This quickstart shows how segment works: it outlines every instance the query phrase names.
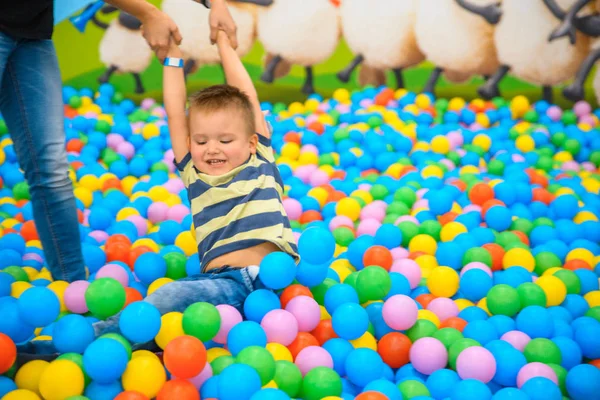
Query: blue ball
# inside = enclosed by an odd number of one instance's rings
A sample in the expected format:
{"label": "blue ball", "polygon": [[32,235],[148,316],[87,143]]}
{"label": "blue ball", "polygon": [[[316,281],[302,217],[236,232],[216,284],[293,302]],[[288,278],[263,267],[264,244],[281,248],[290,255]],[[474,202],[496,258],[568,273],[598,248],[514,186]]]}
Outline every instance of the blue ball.
{"label": "blue ball", "polygon": [[171,245],[175,243],[176,238],[182,231],[181,225],[176,221],[171,220],[166,220],[159,225],[158,235],[163,245]]}
{"label": "blue ball", "polygon": [[296,276],[296,280],[301,284],[310,288],[318,285],[322,283],[327,277],[329,269],[329,263],[319,264],[311,264],[303,259],[298,265],[295,272]]}
{"label": "blue ball", "polygon": [[246,398],[249,398],[261,389],[261,381],[257,372],[251,367],[245,364],[233,364],[228,366],[222,371],[217,385],[218,391],[218,398],[222,400],[237,400]]}
{"label": "blue ball", "polygon": [[113,339],[101,338],[91,343],[85,350],[83,357],[83,365],[86,372],[91,378],[101,384],[108,384],[112,383],[121,377],[127,366],[128,361],[128,353],[121,343]]}
{"label": "blue ball", "polygon": [[263,284],[268,288],[275,290],[283,289],[292,283],[296,276],[296,266],[295,261],[289,254],[282,252],[273,252],[264,257],[260,264],[259,277]]}
{"label": "blue ball", "polygon": [[327,262],[332,258],[335,251],[335,240],[332,234],[329,230],[321,228],[309,228],[302,233],[298,241],[298,250],[302,259],[311,264],[323,264]]}
{"label": "blue ball", "polygon": [[348,247],[347,252],[348,259],[352,265],[358,270],[362,269],[364,268],[363,259],[364,254],[367,249],[375,244],[375,240],[374,237],[367,235],[362,235],[352,241]]}
{"label": "blue ball", "polygon": [[486,213],[484,218],[487,225],[491,228],[497,231],[505,231],[511,226],[512,222],[512,216],[510,211],[508,208],[500,206],[492,206]]}
{"label": "blue ball", "polygon": [[322,347],[330,354],[333,360],[334,366],[334,370],[341,376],[346,376],[345,362],[348,356],[354,349],[353,345],[348,341],[344,339],[338,338],[333,338],[324,343]]}
{"label": "blue ball", "polygon": [[106,256],[104,250],[97,246],[83,242],[82,247],[82,251],[84,259],[85,265],[87,266],[91,273],[97,272],[102,266],[106,265]]}
{"label": "blue ball", "polygon": [[0,314],[3,318],[0,318],[0,332],[8,336],[16,343],[20,343],[25,340],[27,340],[35,329],[36,328],[23,322],[20,317],[19,308],[17,299],[8,296],[0,298]]}
{"label": "blue ball", "polygon": [[588,323],[582,324],[575,329],[575,340],[579,345],[583,354],[586,358],[593,359],[600,358],[600,322],[593,319]]}
{"label": "blue ball", "polygon": [[467,379],[459,382],[455,386],[450,397],[450,400],[487,400],[491,399],[492,395],[491,391],[488,386],[480,381],[472,379]]}
{"label": "blue ball", "polygon": [[0,297],[10,296],[12,283],[16,281],[13,276],[5,272],[0,272]]}
{"label": "blue ball", "polygon": [[578,365],[582,363],[582,353],[580,348],[578,344],[573,340],[571,338],[559,336],[551,339],[558,347],[560,351],[562,359],[560,365],[566,369],[567,371]]}
{"label": "blue ball", "polygon": [[351,382],[356,385],[362,387],[373,381],[382,377],[383,373],[383,361],[380,355],[376,351],[365,348],[357,348],[349,353],[345,362],[346,375]]}
{"label": "blue ball", "polygon": [[255,393],[249,400],[288,400],[289,396],[283,391],[279,389],[267,388],[268,389],[263,389]]}
{"label": "blue ball", "polygon": [[265,315],[270,311],[281,308],[281,303],[279,297],[271,291],[266,289],[259,289],[252,292],[246,299],[243,307],[246,318],[250,321],[254,321],[260,323]]}
{"label": "blue ball", "polygon": [[503,386],[516,386],[516,381],[518,373],[522,367],[526,365],[527,361],[524,355],[507,342],[500,340],[495,340],[488,343],[485,348],[492,353],[496,361],[496,372],[493,380],[494,382]]}
{"label": "blue ball", "polygon": [[560,389],[554,382],[547,378],[543,377],[534,377],[525,382],[521,388],[522,391],[532,400],[562,400],[562,395]]}
{"label": "blue ball", "polygon": [[464,297],[470,301],[477,302],[486,296],[488,291],[493,287],[493,280],[485,271],[478,269],[470,269],[463,274],[460,278],[460,290]]}
{"label": "blue ball", "polygon": [[488,320],[488,314],[482,308],[475,306],[468,306],[459,312],[458,317],[470,323],[474,321],[481,320]]}
{"label": "blue ball", "polygon": [[523,308],[516,317],[516,324],[517,330],[522,331],[532,338],[552,338],[554,331],[554,326],[551,314],[546,308],[539,306],[534,305]]}
{"label": "blue ball", "polygon": [[484,345],[493,340],[499,339],[499,335],[493,324],[487,320],[477,320],[468,323],[465,327],[462,332],[464,337],[474,339],[482,345]]}
{"label": "blue ball", "polygon": [[147,302],[141,301],[130,303],[123,311],[119,319],[119,327],[123,335],[132,342],[137,343],[145,343],[151,341],[159,332],[161,325],[161,315],[158,309],[153,305]]}
{"label": "blue ball", "polygon": [[218,398],[218,384],[220,379],[220,375],[214,375],[207,379],[201,387],[200,393],[202,399],[214,398]]}
{"label": "blue ball", "polygon": [[600,392],[600,370],[592,365],[586,364],[581,364],[574,367],[567,373],[566,382],[567,391],[570,397],[574,400],[588,400],[597,397]]}
{"label": "blue ball", "polygon": [[500,337],[506,333],[515,329],[515,321],[511,318],[504,315],[494,315],[487,320],[494,326]]}
{"label": "blue ball", "polygon": [[13,380],[5,376],[0,376],[0,398],[2,398],[8,393],[18,389],[17,386]]}
{"label": "blue ball", "polygon": [[57,350],[61,353],[67,353],[71,352],[78,353],[83,353],[90,344],[94,341],[95,335],[94,329],[91,322],[81,315],[75,314],[69,314],[61,318],[54,324],[52,341]]}
{"label": "blue ball", "polygon": [[352,340],[357,339],[363,335],[367,331],[369,323],[368,315],[365,309],[358,304],[352,303],[346,303],[337,308],[332,317],[332,326],[335,333],[340,337],[347,340]]}
{"label": "blue ball", "polygon": [[140,255],[136,260],[134,264],[134,271],[139,281],[147,285],[149,285],[156,280],[166,276],[167,270],[167,264],[164,258],[157,254],[152,252],[148,252]]}
{"label": "blue ball", "polygon": [[123,391],[123,388],[120,382],[118,380],[116,381],[103,384],[96,381],[92,381],[85,389],[84,394],[88,398],[96,400],[110,400],[114,399],[117,395]]}
{"label": "blue ball", "polygon": [[22,320],[28,324],[37,327],[43,327],[51,323],[56,320],[60,312],[60,303],[56,294],[46,287],[31,287],[22,293],[18,300],[19,313]]}
{"label": "blue ball", "polygon": [[375,236],[375,244],[383,246],[389,249],[392,249],[400,246],[402,242],[402,233],[400,229],[396,226],[392,224],[382,224],[377,230]]}
{"label": "blue ball", "polygon": [[427,376],[417,371],[412,364],[413,363],[408,363],[397,370],[395,378],[396,383],[406,380],[417,380],[425,383]]}
{"label": "blue ball", "polygon": [[388,380],[384,379],[378,379],[370,382],[364,387],[363,392],[372,391],[378,392],[386,396],[387,396],[388,400],[402,400],[402,396],[398,388],[395,384]]}
{"label": "blue ball", "polygon": [[496,392],[492,398],[492,400],[531,400],[525,393],[518,389],[509,387],[506,387]]}
{"label": "blue ball", "polygon": [[436,399],[443,399],[451,396],[454,386],[461,380],[455,371],[448,369],[441,369],[433,372],[426,380],[426,385],[432,397]]}
{"label": "blue ball", "polygon": [[236,356],[240,351],[249,346],[258,346],[265,347],[267,342],[266,334],[261,326],[257,323],[253,321],[243,321],[232,328],[229,332],[227,338],[228,347],[232,355]]}
{"label": "blue ball", "polygon": [[403,275],[399,273],[395,272],[391,272],[389,275],[392,283],[390,289],[388,293],[384,298],[384,301],[391,297],[395,295],[400,294],[410,296],[411,291],[410,284],[407,278]]}
{"label": "blue ball", "polygon": [[359,298],[355,288],[347,284],[341,284],[335,285],[328,289],[325,294],[324,300],[324,304],[327,311],[331,316],[338,307],[346,303],[352,303],[359,304]]}

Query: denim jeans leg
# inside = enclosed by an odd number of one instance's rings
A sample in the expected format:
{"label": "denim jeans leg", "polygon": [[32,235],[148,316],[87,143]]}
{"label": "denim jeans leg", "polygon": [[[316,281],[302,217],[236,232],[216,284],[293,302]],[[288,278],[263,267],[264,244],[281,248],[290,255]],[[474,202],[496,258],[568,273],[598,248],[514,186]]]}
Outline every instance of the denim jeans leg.
{"label": "denim jeans leg", "polygon": [[[19,162],[29,186],[35,224],[43,247],[47,265],[54,278],[70,282],[87,278],[82,254],[76,205],[72,183],[68,175],[68,165],[65,147],[65,138],[62,96],[62,82],[54,46],[51,40],[19,40],[6,61],[0,88],[0,110],[10,133]],[[0,33],[0,60],[1,60],[2,42],[7,37]]]}

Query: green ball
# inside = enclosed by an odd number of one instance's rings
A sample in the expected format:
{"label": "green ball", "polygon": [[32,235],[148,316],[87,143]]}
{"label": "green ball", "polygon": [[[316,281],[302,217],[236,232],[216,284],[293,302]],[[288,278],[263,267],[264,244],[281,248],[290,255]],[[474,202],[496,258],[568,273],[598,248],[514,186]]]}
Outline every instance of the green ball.
{"label": "green ball", "polygon": [[554,342],[549,339],[543,338],[534,338],[527,343],[523,351],[526,359],[529,363],[534,362],[538,362],[547,364],[549,363],[560,364],[562,360],[562,356],[559,347]]}
{"label": "green ball", "polygon": [[131,359],[132,351],[132,347],[129,341],[121,335],[117,333],[108,333],[99,337],[98,339],[103,338],[116,340],[118,342],[123,345],[128,355],[128,359],[130,360]]}
{"label": "green ball", "polygon": [[402,236],[402,246],[407,248],[412,238],[419,234],[419,227],[414,223],[410,221],[403,221],[396,225],[400,228]]}
{"label": "green ball", "polygon": [[565,285],[567,289],[567,294],[579,294],[581,290],[581,283],[579,278],[574,271],[569,270],[565,269],[562,269],[553,274],[553,275],[561,280]]}
{"label": "green ball", "polygon": [[218,357],[211,362],[210,364],[213,371],[213,375],[218,375],[227,367],[235,363],[235,358],[232,356],[228,355],[225,355]]}
{"label": "green ball", "polygon": [[301,223],[295,220],[290,220],[290,227],[295,230],[301,229]]}
{"label": "green ball", "polygon": [[96,123],[95,130],[106,134],[110,133],[111,129],[112,129],[111,125],[108,121],[102,120],[98,120]]}
{"label": "green ball", "polygon": [[523,119],[528,122],[533,123],[537,122],[539,117],[537,112],[534,110],[529,110],[524,114]]}
{"label": "green ball", "polygon": [[411,399],[415,397],[424,396],[430,396],[430,393],[428,389],[425,384],[419,381],[410,379],[412,380],[405,380],[399,383],[398,387],[402,395],[402,399]]}
{"label": "green ball", "polygon": [[542,288],[534,283],[530,282],[526,282],[519,285],[517,289],[519,296],[522,308],[530,306],[535,305],[546,307],[547,299],[546,295]]}
{"label": "green ball", "polygon": [[456,341],[450,347],[448,351],[448,356],[449,364],[452,369],[456,370],[456,362],[459,355],[462,351],[470,347],[477,346],[481,346],[480,343],[473,339],[468,338],[464,338]]}
{"label": "green ball", "polygon": [[401,215],[395,214],[389,214],[385,216],[383,220],[383,224],[395,224],[395,223]]}
{"label": "green ball", "polygon": [[449,100],[448,100],[444,98],[440,98],[435,101],[434,108],[438,111],[442,113],[446,111],[448,109],[449,105]]}
{"label": "green ball", "polygon": [[533,221],[533,224],[534,228],[540,226],[545,226],[554,227],[554,222],[550,219],[546,217],[540,217]]}
{"label": "green ball", "polygon": [[276,102],[273,106],[273,111],[272,109],[273,114],[277,114],[283,111],[287,111],[287,107],[285,103],[281,102]]}
{"label": "green ball", "polygon": [[367,123],[371,128],[375,128],[378,127],[383,124],[383,122],[382,118],[376,115],[375,115],[368,118]]}
{"label": "green ball", "polygon": [[542,276],[545,271],[551,268],[557,267],[561,267],[562,263],[560,259],[554,253],[550,252],[540,252],[534,256],[535,263],[535,267],[534,271],[538,276]]}
{"label": "green ball", "polygon": [[[558,382],[558,385],[563,395],[564,396],[568,396],[568,394],[566,386],[566,382],[567,372],[565,368],[559,365],[552,363],[546,364],[553,369],[556,374]],[[565,397],[562,398],[565,399]]]}
{"label": "green ball", "polygon": [[326,367],[315,367],[306,374],[302,383],[302,391],[306,400],[319,400],[328,396],[340,396],[342,392],[342,382],[340,376],[333,369]]}
{"label": "green ball", "polygon": [[82,106],[82,101],[80,97],[78,96],[71,96],[68,101],[69,106],[76,109]]}
{"label": "green ball", "polygon": [[558,133],[553,134],[551,138],[551,141],[554,146],[558,147],[562,147],[562,146],[565,141],[567,137],[565,133],[561,132],[556,132]]}
{"label": "green ball", "polygon": [[517,218],[517,219],[513,221],[511,225],[510,230],[514,230],[519,231],[525,233],[528,237],[533,227],[533,223],[530,221],[526,219],[522,218]]}
{"label": "green ball", "polygon": [[221,317],[219,312],[213,304],[206,302],[196,302],[187,307],[183,313],[182,322],[183,329],[185,334],[196,337],[203,342],[207,342],[215,337],[221,326]]}
{"label": "green ball", "polygon": [[575,139],[567,139],[564,143],[564,148],[565,150],[573,155],[577,155],[581,149],[581,145],[580,142]]}
{"label": "green ball", "polygon": [[29,200],[30,198],[29,188],[27,182],[20,182],[16,184],[15,184],[13,188],[13,195],[14,199],[18,201],[21,200]]}
{"label": "green ball", "polygon": [[379,184],[376,184],[372,186],[370,190],[370,194],[373,196],[374,200],[382,200],[386,198],[389,194],[389,191],[387,187],[383,185]]}
{"label": "green ball", "polygon": [[163,171],[168,173],[169,171],[169,169],[165,162],[161,161],[154,163],[150,168],[150,172],[152,172]]}
{"label": "green ball", "polygon": [[444,344],[447,350],[457,341],[464,338],[463,334],[455,328],[442,328],[434,333],[432,337],[437,339]]}
{"label": "green ball", "polygon": [[343,247],[348,247],[355,238],[353,231],[349,228],[342,225],[341,227],[334,229],[332,233],[337,244]]}
{"label": "green ball", "polygon": [[7,273],[12,276],[15,280],[15,281],[30,282],[29,278],[27,274],[21,267],[15,266],[8,266],[10,267],[6,267],[1,271]]}
{"label": "green ball", "polygon": [[505,248],[509,245],[516,242],[521,243],[522,243],[520,239],[517,235],[512,232],[505,231],[498,234],[496,241],[497,244]]}
{"label": "green ball", "polygon": [[400,216],[406,215],[410,214],[410,207],[408,206],[404,203],[400,201],[394,201],[386,207],[386,214],[390,215],[392,214]]}
{"label": "green ball", "polygon": [[[589,161],[594,164],[596,168],[600,167],[600,150],[598,151],[593,151],[590,156]],[[1,130],[0,131],[0,135],[2,135]]]}
{"label": "green ball", "polygon": [[104,163],[108,166],[109,166],[114,162],[120,160],[121,156],[113,150],[112,149],[107,147],[108,148],[103,149],[101,153],[101,158]]}
{"label": "green ball", "polygon": [[426,220],[420,224],[419,229],[419,233],[428,235],[432,237],[437,241],[440,241],[440,233],[442,228],[441,224],[437,221],[433,220]]}
{"label": "green ball", "polygon": [[454,151],[451,151],[446,154],[446,158],[451,161],[454,165],[455,167],[459,165],[460,163],[461,157],[458,153]]}
{"label": "green ball", "polygon": [[82,354],[74,353],[64,353],[57,357],[58,360],[66,360],[74,362],[82,371],[84,376],[84,385],[86,386],[91,382],[91,378],[86,372],[84,368],[83,361],[83,356]]}
{"label": "green ball", "polygon": [[577,115],[571,110],[565,110],[563,113],[561,120],[565,125],[572,125],[577,123]]}
{"label": "green ball", "polygon": [[[322,283],[318,285],[311,288],[310,289],[314,299],[320,305],[324,305],[324,300],[326,291],[331,287],[339,283],[330,278],[326,278]],[[344,283],[348,283],[346,282],[350,276],[348,276],[344,282]]]}
{"label": "green ball", "polygon": [[98,318],[103,320],[119,312],[124,306],[126,299],[126,293],[124,288],[120,282],[115,279],[107,277],[103,277],[95,280],[89,285],[85,293],[85,298],[86,304],[91,313]]}
{"label": "green ball", "polygon": [[499,160],[493,159],[495,160],[491,160],[488,164],[488,172],[493,175],[498,176],[503,176],[505,166],[503,162]]}
{"label": "green ball", "polygon": [[553,162],[552,157],[543,155],[539,157],[538,161],[536,163],[536,168],[539,169],[543,170],[547,172],[551,171],[553,167]]}
{"label": "green ball", "polygon": [[296,397],[300,391],[302,384],[302,374],[298,367],[294,363],[283,360],[275,361],[276,369],[274,380],[278,388],[283,391],[292,398]]}
{"label": "green ball", "polygon": [[124,99],[124,95],[120,92],[115,92],[112,98],[112,102],[117,104],[122,102]]}
{"label": "green ball", "polygon": [[335,166],[336,164],[334,157],[330,154],[324,154],[319,156],[319,165],[326,165]]}
{"label": "green ball", "polygon": [[596,306],[587,310],[584,315],[588,317],[593,318],[600,322],[600,306]]}
{"label": "green ball", "polygon": [[487,294],[487,306],[490,312],[495,315],[503,315],[511,317],[517,314],[521,308],[521,304],[519,294],[517,290],[510,286],[505,284],[500,284],[492,287]]}
{"label": "green ball", "polygon": [[260,377],[262,386],[264,386],[274,378],[276,369],[275,361],[272,355],[266,348],[259,346],[248,346],[239,352],[236,358],[236,362],[239,363],[248,365],[257,371]]}
{"label": "green ball", "polygon": [[464,266],[472,262],[481,262],[491,268],[492,266],[492,257],[490,253],[484,248],[479,247],[475,247],[467,250],[464,255],[462,260],[463,266]]}
{"label": "green ball", "polygon": [[166,262],[167,266],[167,270],[166,277],[171,279],[176,280],[183,278],[187,276],[186,268],[187,258],[184,254],[177,252],[170,252],[163,257]]}
{"label": "green ball", "polygon": [[414,325],[405,332],[406,335],[411,341],[413,343],[417,340],[424,337],[432,337],[437,330],[436,326],[433,322],[423,319],[418,319]]}
{"label": "green ball", "polygon": [[356,287],[361,303],[373,300],[382,300],[390,291],[392,283],[389,273],[383,268],[379,266],[368,266],[359,272],[356,282]]}
{"label": "green ball", "polygon": [[416,192],[412,189],[408,187],[403,187],[399,189],[394,193],[394,200],[403,202],[406,206],[411,207],[413,206],[417,199]]}

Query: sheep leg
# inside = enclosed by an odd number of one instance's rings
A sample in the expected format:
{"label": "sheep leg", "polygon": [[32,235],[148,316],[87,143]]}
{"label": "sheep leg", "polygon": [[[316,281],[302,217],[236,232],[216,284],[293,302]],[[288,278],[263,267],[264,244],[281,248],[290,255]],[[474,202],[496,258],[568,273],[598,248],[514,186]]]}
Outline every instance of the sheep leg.
{"label": "sheep leg", "polygon": [[437,82],[443,71],[443,69],[439,67],[435,67],[430,76],[423,90],[423,92],[428,93],[434,93],[435,87]]}
{"label": "sheep leg", "polygon": [[552,86],[550,85],[543,85],[542,89],[543,93],[543,100],[544,100],[549,103],[552,104],[553,100],[553,93]]}
{"label": "sheep leg", "polygon": [[392,71],[396,80],[397,86],[398,89],[403,88],[405,87],[403,78],[402,73],[402,68],[394,68],[396,69],[392,69]]}
{"label": "sheep leg", "polygon": [[583,99],[585,95],[584,88],[584,84],[591,70],[598,59],[600,59],[600,47],[591,52],[584,61],[577,73],[576,77],[572,84],[566,87],[563,91],[563,95],[568,99],[574,102],[578,101]]}
{"label": "sheep leg", "polygon": [[271,59],[262,75],[260,76],[261,80],[268,83],[272,83],[274,80],[274,73],[277,66],[282,60],[282,56],[277,55]]}
{"label": "sheep leg", "polygon": [[364,57],[361,55],[357,55],[350,63],[348,66],[341,71],[336,74],[337,78],[341,81],[345,83],[349,81],[351,75],[355,68],[364,61]]}
{"label": "sheep leg", "polygon": [[136,93],[140,94],[145,92],[145,90],[141,80],[141,77],[139,73],[132,73],[133,76],[136,84],[135,93]]}
{"label": "sheep leg", "polygon": [[304,68],[306,72],[306,77],[305,82],[302,88],[302,93],[309,95],[314,93],[313,80],[313,73],[312,66],[308,66]]}
{"label": "sheep leg", "polygon": [[101,83],[107,83],[114,72],[118,70],[118,67],[114,66],[116,65],[111,65],[106,70],[98,79],[98,82]]}
{"label": "sheep leg", "polygon": [[479,87],[477,91],[479,95],[483,98],[487,100],[491,99],[500,95],[498,84],[509,71],[511,67],[504,65],[502,65],[489,80],[480,87]]}

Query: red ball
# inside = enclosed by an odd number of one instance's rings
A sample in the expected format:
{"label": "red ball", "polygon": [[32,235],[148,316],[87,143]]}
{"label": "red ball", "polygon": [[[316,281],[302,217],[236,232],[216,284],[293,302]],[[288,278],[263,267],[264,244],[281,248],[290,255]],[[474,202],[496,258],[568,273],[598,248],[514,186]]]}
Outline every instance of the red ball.
{"label": "red ball", "polygon": [[409,362],[409,352],[413,342],[404,334],[397,332],[390,332],[382,337],[379,341],[377,350],[384,362],[392,368],[399,368]]}
{"label": "red ball", "polygon": [[174,376],[185,379],[195,377],[202,371],[206,364],[207,360],[207,354],[204,344],[198,338],[188,335],[184,335],[176,338],[170,341],[165,348],[163,356],[165,365],[169,372]]}
{"label": "red ball", "polygon": [[200,396],[198,391],[194,385],[190,382],[186,380],[182,379],[173,379],[165,383],[159,392],[156,399],[159,400],[200,400]]}

